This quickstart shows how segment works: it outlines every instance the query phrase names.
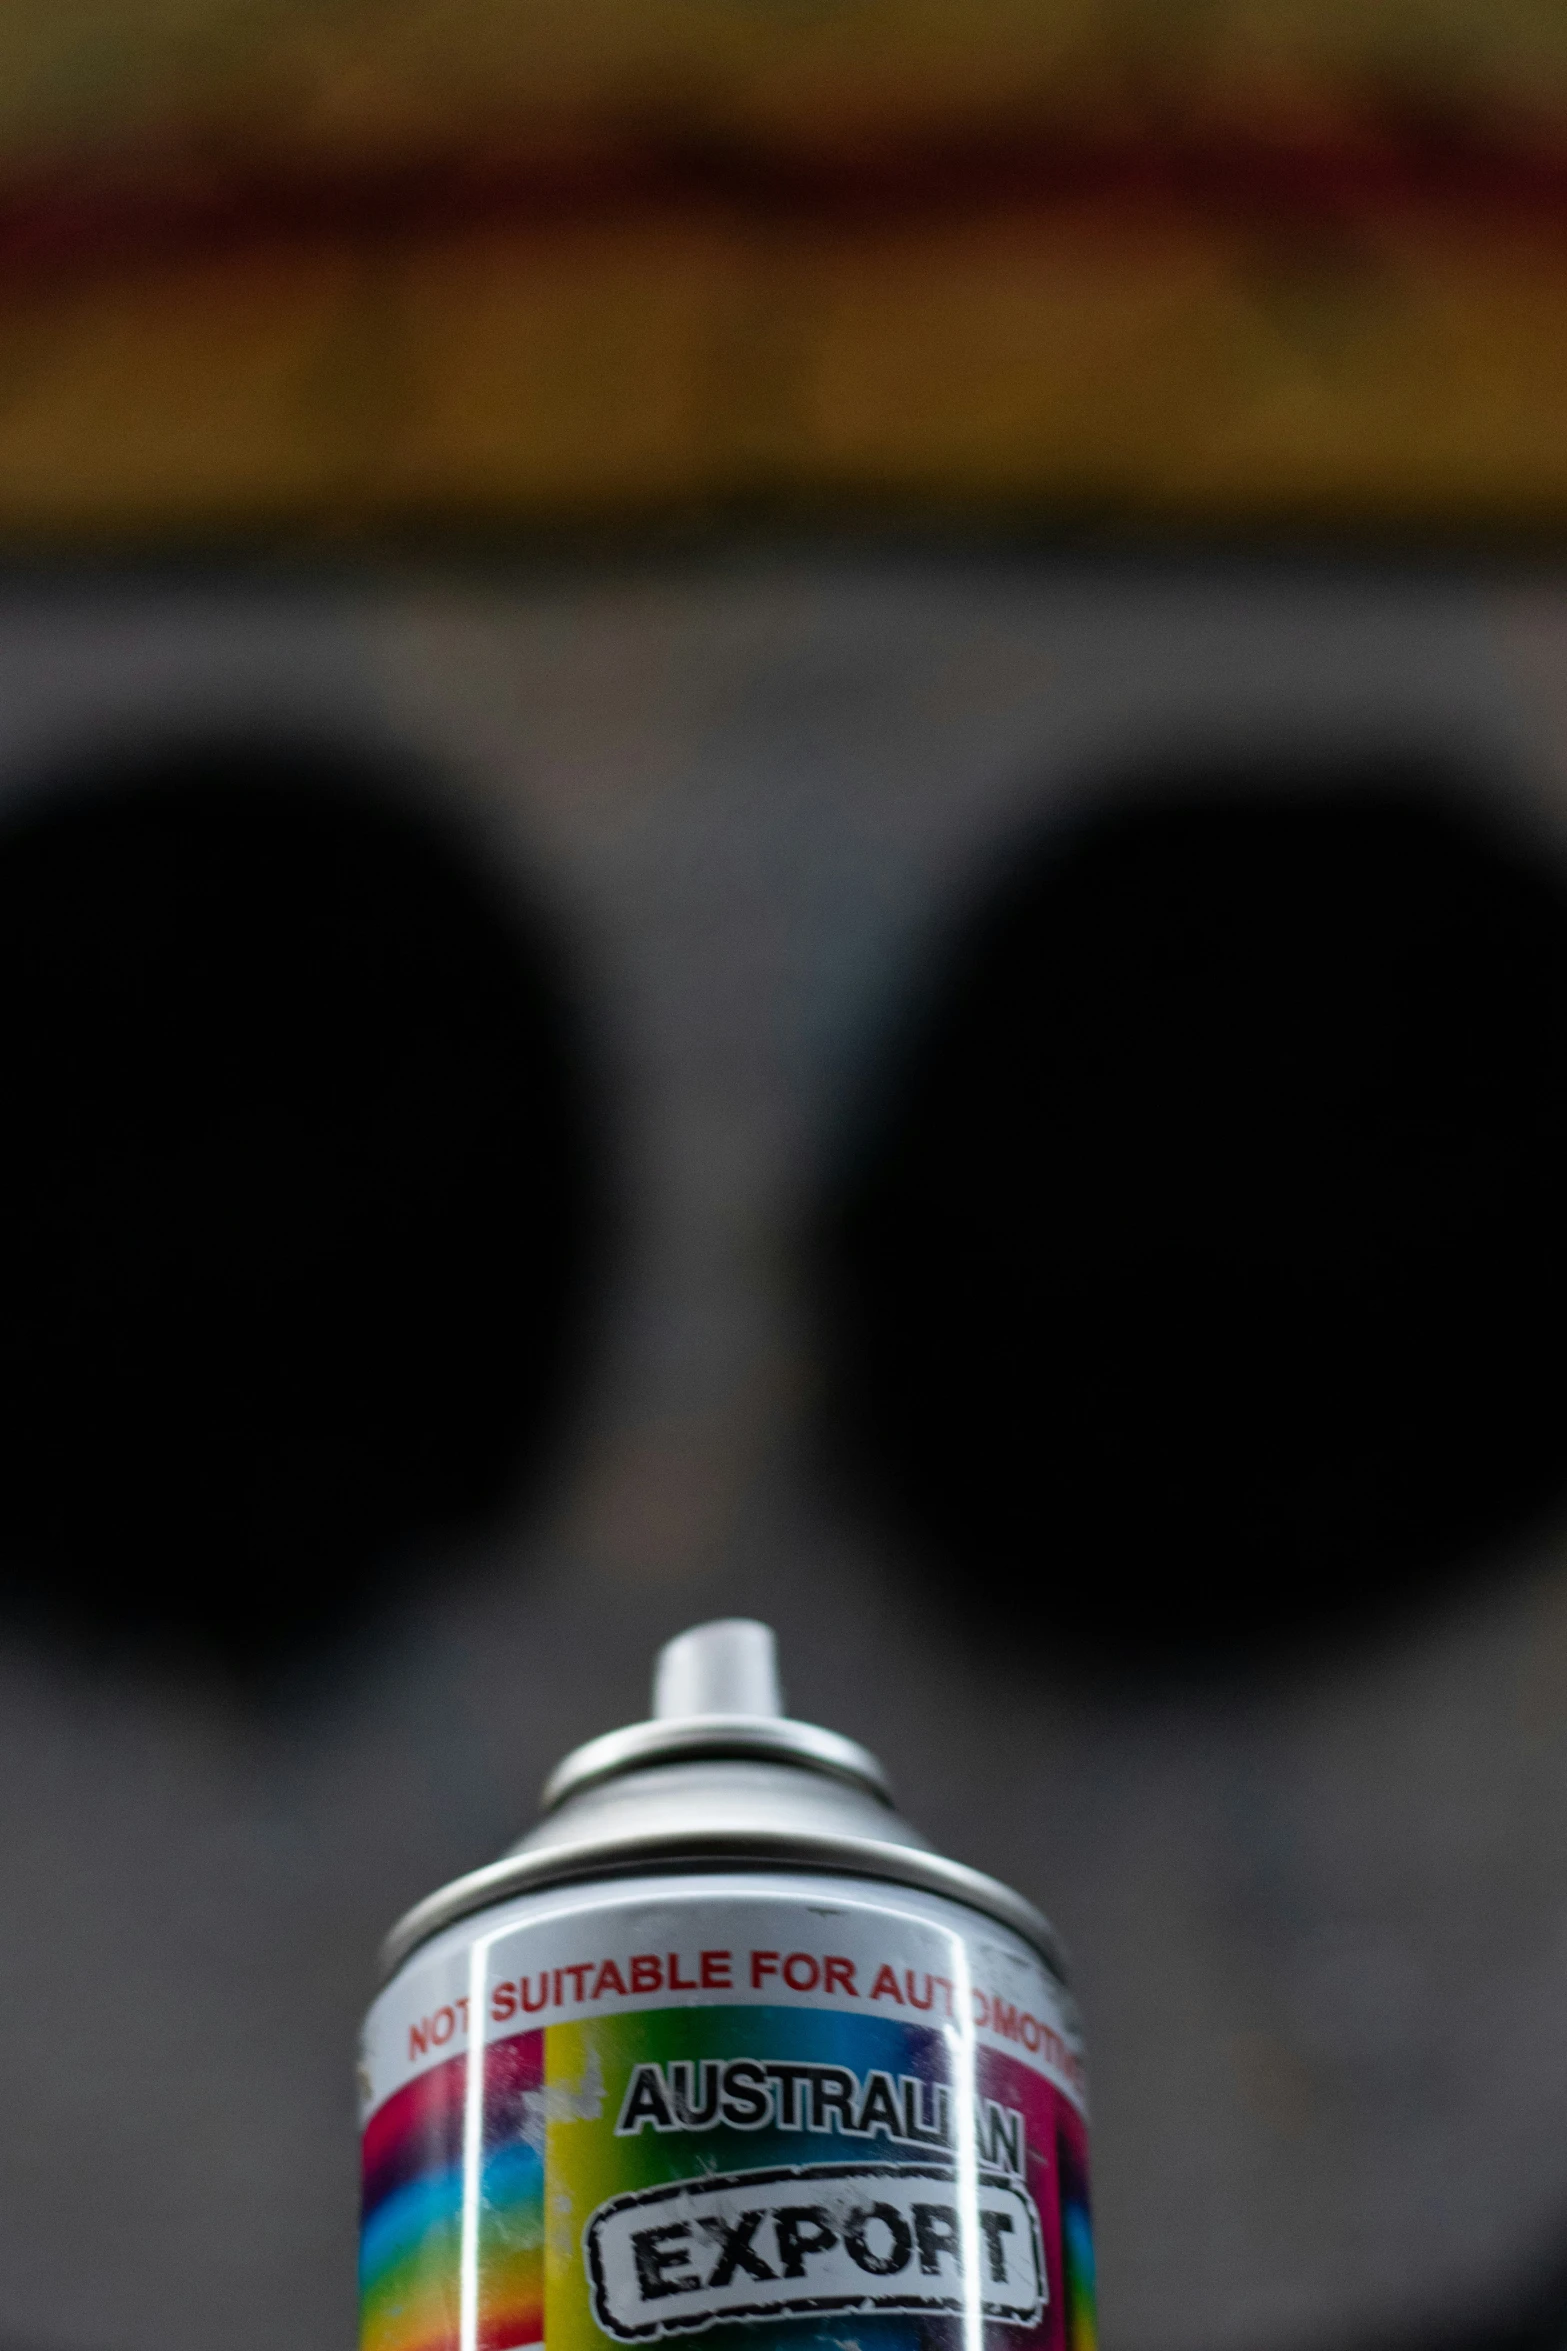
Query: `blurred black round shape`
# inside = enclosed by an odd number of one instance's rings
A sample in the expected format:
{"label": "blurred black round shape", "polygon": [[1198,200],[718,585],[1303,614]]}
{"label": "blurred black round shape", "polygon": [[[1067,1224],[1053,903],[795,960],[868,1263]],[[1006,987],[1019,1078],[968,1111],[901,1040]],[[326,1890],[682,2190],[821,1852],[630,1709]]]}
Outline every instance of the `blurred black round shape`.
{"label": "blurred black round shape", "polygon": [[1567,888],[1536,842],[1447,778],[1384,767],[1359,775],[1188,773],[1027,844],[940,962],[875,1117],[861,1136],[831,1224],[837,1345],[835,1419],[862,1474],[973,1622],[1147,1663],[1325,1626],[1419,1588],[1561,1504],[1567,1475]]}
{"label": "blurred black round shape", "polygon": [[345,1625],[423,1546],[477,1529],[510,1505],[548,1447],[578,1347],[596,1223],[596,1157],[576,1038],[546,927],[409,781],[339,751],[209,745],[58,780],[0,824],[0,1609],[107,1638],[171,1642],[264,1668]]}

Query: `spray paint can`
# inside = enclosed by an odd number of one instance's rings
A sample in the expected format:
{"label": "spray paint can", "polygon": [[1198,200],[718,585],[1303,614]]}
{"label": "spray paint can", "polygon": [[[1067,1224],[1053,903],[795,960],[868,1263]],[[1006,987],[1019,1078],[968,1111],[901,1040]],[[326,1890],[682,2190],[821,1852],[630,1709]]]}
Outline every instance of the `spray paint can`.
{"label": "spray paint can", "polygon": [[566,1758],[545,1786],[542,1822],[509,1855],[437,1892],[401,1920],[384,1947],[388,1980],[365,2022],[361,2351],[594,2351],[701,2333],[720,2351],[1091,2351],[1095,2341],[1082,2040],[1054,1933],[1037,1910],[998,1882],[940,1856],[894,1812],[880,1765],[852,1740],[784,1717],[769,1629],[734,1619],[695,1628],[661,1651],[651,1720],[595,1739]]}

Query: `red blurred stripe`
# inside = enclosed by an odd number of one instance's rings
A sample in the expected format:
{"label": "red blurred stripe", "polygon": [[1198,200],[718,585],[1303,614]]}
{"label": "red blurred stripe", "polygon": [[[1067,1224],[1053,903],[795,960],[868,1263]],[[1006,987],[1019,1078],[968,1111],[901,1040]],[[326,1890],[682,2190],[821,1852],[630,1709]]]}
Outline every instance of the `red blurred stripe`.
{"label": "red blurred stripe", "polygon": [[485,226],[550,236],[573,226],[683,215],[814,231],[895,230],[1088,205],[1131,214],[1320,228],[1406,210],[1448,212],[1471,224],[1567,227],[1567,137],[1525,144],[1408,122],[1312,143],[1233,136],[1106,138],[1004,126],[964,140],[802,151],[674,136],[621,139],[569,155],[435,153],[392,161],[284,166],[254,159],[199,163],[150,152],[92,164],[73,162],[0,184],[0,270],[13,280],[87,276],[133,263],[332,243],[409,243]]}

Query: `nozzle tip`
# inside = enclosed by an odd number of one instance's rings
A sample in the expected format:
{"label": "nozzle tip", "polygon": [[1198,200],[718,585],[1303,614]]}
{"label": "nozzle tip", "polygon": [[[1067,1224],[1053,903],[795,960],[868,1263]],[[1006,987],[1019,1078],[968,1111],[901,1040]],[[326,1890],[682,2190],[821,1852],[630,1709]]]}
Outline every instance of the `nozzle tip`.
{"label": "nozzle tip", "polygon": [[670,1640],[659,1652],[654,1669],[652,1709],[655,1718],[668,1719],[715,1714],[779,1717],[784,1710],[776,1657],[776,1640],[771,1628],[755,1620],[730,1618],[699,1625]]}

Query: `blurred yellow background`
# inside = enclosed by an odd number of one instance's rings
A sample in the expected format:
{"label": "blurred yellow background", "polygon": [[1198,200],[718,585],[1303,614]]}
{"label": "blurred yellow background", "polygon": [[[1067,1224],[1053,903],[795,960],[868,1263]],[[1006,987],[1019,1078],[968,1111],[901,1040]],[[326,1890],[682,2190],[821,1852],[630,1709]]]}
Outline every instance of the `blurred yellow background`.
{"label": "blurred yellow background", "polygon": [[1567,504],[1567,11],[1522,0],[963,0],[359,0],[11,0],[0,17],[0,527],[12,543],[617,518],[735,507],[945,509],[1190,526],[1560,527]]}

